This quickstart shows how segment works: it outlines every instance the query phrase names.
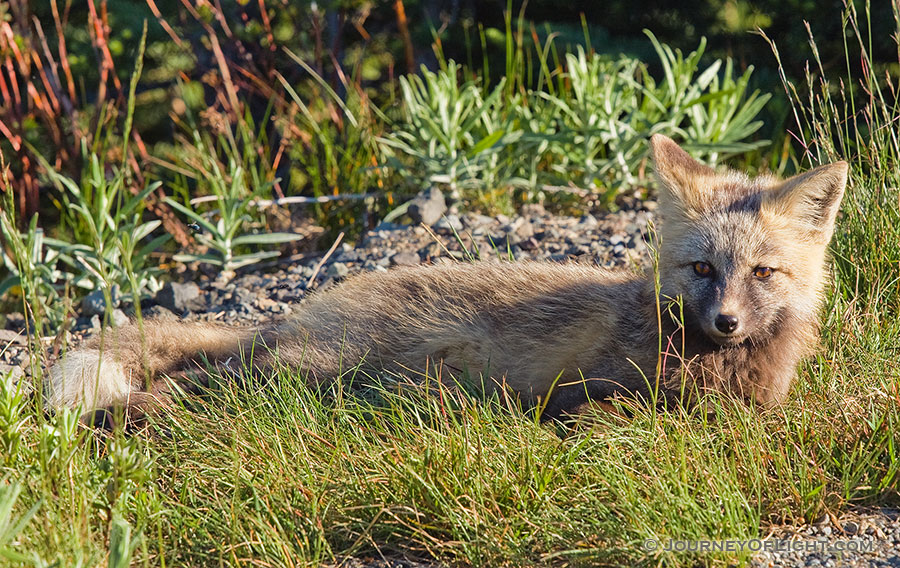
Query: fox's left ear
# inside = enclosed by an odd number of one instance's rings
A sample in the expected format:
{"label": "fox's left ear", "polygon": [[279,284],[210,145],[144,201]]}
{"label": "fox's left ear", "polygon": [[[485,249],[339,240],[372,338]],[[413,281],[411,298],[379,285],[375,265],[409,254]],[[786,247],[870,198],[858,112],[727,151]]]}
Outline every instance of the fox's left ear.
{"label": "fox's left ear", "polygon": [[662,211],[673,212],[677,211],[689,218],[696,218],[709,204],[712,199],[712,187],[709,181],[715,177],[715,170],[697,161],[675,143],[672,139],[656,133],[650,139],[650,149],[656,175],[660,182],[660,202]]}
{"label": "fox's left ear", "polygon": [[849,166],[847,162],[841,161],[819,167],[786,180],[771,190],[764,196],[762,209],[781,216],[786,216],[801,223],[808,236],[814,240],[827,243],[832,237],[836,217],[847,182]]}

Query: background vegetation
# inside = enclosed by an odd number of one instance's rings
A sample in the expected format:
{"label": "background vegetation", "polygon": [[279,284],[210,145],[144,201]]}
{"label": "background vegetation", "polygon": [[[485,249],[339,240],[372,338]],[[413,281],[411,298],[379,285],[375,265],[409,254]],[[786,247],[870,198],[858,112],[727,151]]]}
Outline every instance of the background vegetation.
{"label": "background vegetation", "polygon": [[[821,354],[802,369],[788,405],[769,412],[712,399],[715,418],[636,407],[629,422],[606,414],[573,429],[540,425],[517,409],[454,392],[426,393],[387,382],[359,396],[312,392],[287,368],[262,393],[220,385],[140,436],[102,435],[78,425],[76,413],[44,414],[39,399],[3,382],[0,391],[0,562],[40,566],[257,564],[312,565],[353,555],[434,559],[454,565],[735,564],[746,556],[675,554],[643,548],[645,540],[759,537],[768,522],[806,522],[853,505],[898,502],[900,387],[895,368],[900,292],[900,142],[896,136],[899,20],[895,5],[714,1],[662,9],[636,1],[596,4],[443,2],[240,2],[52,0],[46,3],[0,2],[0,131],[5,162],[1,222],[5,271],[0,290],[27,315],[31,331],[51,332],[64,327],[83,291],[119,287],[137,302],[157,287],[168,260],[201,262],[236,270],[285,246],[294,225],[278,226],[256,202],[281,200],[334,230],[363,230],[423,188],[435,184],[466,207],[500,211],[534,199],[565,209],[614,206],[617,193],[647,189],[645,136],[658,130],[676,136],[702,160],[785,172],[843,158],[852,163],[851,181],[833,246],[836,279],[828,294]],[[33,333],[32,372],[38,378],[45,344]],[[572,186],[594,196],[582,202],[556,190]]]}
{"label": "background vegetation", "polygon": [[[791,173],[804,159],[787,96],[780,74],[809,91],[803,84],[810,34],[816,34],[817,68],[807,69],[814,82],[827,72],[890,78],[897,71],[892,10],[888,4],[863,5],[865,30],[847,26],[839,2],[824,10],[819,2],[743,2],[714,0],[666,8],[623,2],[605,3],[602,12],[587,4],[446,1],[336,2],[137,0],[32,3],[18,0],[0,3],[0,150],[5,158],[12,201],[3,203],[8,222],[24,231],[37,214],[35,231],[44,232],[30,259],[40,273],[48,324],[56,327],[72,315],[65,306],[96,287],[117,285],[136,297],[154,293],[160,282],[157,268],[172,259],[234,269],[303,244],[290,236],[300,218],[352,236],[374,225],[416,193],[434,184],[467,208],[508,212],[521,202],[539,200],[566,210],[614,207],[618,193],[647,187],[645,138],[657,130],[678,138],[700,159]],[[22,297],[7,234],[0,293],[7,301]],[[122,233],[130,236],[128,259],[136,272],[133,279],[120,269],[102,275],[94,255],[121,266],[123,247],[109,240]],[[844,56],[856,33],[862,32],[869,63]],[[782,57],[777,61],[760,31],[777,39]],[[289,217],[259,205],[274,202],[290,208]]]}

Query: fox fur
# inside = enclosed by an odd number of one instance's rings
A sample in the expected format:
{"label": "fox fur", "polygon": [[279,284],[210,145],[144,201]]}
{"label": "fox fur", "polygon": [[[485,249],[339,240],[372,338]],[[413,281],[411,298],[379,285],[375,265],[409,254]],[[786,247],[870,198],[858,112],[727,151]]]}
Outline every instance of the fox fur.
{"label": "fox fur", "polygon": [[118,405],[137,407],[167,403],[170,380],[188,377],[203,360],[222,370],[249,362],[262,373],[276,362],[301,368],[316,385],[332,380],[361,361],[367,369],[409,372],[440,364],[451,372],[462,371],[517,394],[526,405],[545,404],[547,416],[568,413],[591,401],[602,401],[618,394],[648,396],[655,387],[668,399],[713,389],[767,406],[784,401],[800,361],[815,349],[819,327],[819,312],[827,276],[827,249],[849,172],[846,161],[823,166],[783,181],[767,176],[752,178],[735,171],[717,172],[693,159],[670,139],[658,134],[650,139],[652,158],[660,185],[658,265],[645,273],[615,272],[573,263],[466,263],[393,269],[385,273],[362,274],[302,302],[289,318],[255,329],[153,320],[108,331],[102,348],[98,337],[65,356],[51,369],[45,391],[50,406],[95,409]]}

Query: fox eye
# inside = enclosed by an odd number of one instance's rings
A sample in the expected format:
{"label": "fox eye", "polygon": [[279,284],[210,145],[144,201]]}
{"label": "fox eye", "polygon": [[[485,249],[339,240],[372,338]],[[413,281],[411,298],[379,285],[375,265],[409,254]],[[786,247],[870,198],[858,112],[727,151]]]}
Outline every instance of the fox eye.
{"label": "fox eye", "polygon": [[693,263],[693,269],[695,273],[699,276],[706,277],[711,275],[713,270],[712,266],[707,263],[700,261]]}
{"label": "fox eye", "polygon": [[766,267],[756,267],[753,272],[754,276],[759,279],[766,279],[770,277],[774,272],[772,268]]}

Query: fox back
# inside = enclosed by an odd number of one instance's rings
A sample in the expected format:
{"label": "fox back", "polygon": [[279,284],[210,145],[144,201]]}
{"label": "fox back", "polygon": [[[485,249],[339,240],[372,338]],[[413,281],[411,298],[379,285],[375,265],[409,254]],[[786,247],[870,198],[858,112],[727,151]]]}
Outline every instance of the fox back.
{"label": "fox back", "polygon": [[202,358],[225,371],[233,361],[247,360],[262,373],[279,361],[302,369],[313,383],[329,382],[360,361],[369,369],[405,372],[468,373],[492,388],[511,390],[527,404],[546,404],[546,415],[569,414],[584,404],[622,394],[649,396],[656,383],[668,399],[707,390],[728,392],[766,404],[783,401],[800,360],[815,348],[822,292],[827,280],[827,249],[847,177],[847,163],[837,162],[783,181],[770,177],[751,178],[736,172],[717,172],[691,158],[669,138],[657,135],[651,139],[652,156],[659,181],[661,223],[658,266],[644,273],[614,273],[586,265],[550,263],[479,263],[402,268],[357,276],[298,305],[290,318],[254,329],[196,324],[153,322],[112,330],[105,346],[95,338],[52,368],[47,390],[51,406],[166,405],[168,379],[189,376]]}

